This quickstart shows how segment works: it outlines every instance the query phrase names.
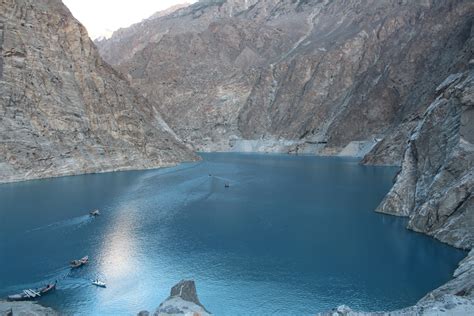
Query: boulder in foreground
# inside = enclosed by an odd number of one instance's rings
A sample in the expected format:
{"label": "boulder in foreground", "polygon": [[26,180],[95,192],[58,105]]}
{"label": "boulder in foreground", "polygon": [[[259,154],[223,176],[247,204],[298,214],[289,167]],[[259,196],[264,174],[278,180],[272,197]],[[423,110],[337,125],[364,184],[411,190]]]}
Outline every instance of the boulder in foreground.
{"label": "boulder in foreground", "polygon": [[[201,316],[212,315],[200,302],[197,295],[195,284],[194,280],[181,280],[179,283],[172,287],[170,295],[164,302],[163,301],[153,315],[158,316],[170,316],[174,315],[185,316],[189,315],[196,316]],[[148,311],[142,311],[137,315],[149,315]]]}

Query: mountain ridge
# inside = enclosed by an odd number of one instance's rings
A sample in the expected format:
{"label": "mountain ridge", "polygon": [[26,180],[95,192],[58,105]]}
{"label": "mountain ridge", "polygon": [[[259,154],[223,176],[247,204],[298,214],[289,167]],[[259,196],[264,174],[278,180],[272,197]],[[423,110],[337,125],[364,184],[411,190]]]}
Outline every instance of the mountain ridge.
{"label": "mountain ridge", "polygon": [[[470,48],[466,43],[470,36],[474,8],[470,1],[432,1],[395,3],[391,1],[246,1],[201,1],[167,16],[128,30],[123,34],[97,44],[103,57],[128,78],[133,86],[149,99],[160,100],[160,109],[173,130],[187,143],[202,151],[267,151],[321,154],[347,153],[362,156],[375,144],[403,122],[420,115],[434,98],[432,91],[448,74],[464,70],[470,58]],[[394,149],[392,163],[401,164],[403,147],[400,143]]]}

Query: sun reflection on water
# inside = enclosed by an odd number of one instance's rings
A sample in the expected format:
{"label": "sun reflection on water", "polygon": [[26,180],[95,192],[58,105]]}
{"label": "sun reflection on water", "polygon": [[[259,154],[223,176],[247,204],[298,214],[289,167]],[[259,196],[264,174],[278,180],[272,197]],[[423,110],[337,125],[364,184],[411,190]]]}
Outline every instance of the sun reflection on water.
{"label": "sun reflection on water", "polygon": [[136,219],[133,214],[137,211],[129,206],[118,211],[119,214],[111,225],[109,230],[103,240],[101,253],[100,268],[100,272],[108,278],[121,278],[131,274],[137,265],[137,250]]}
{"label": "sun reflection on water", "polygon": [[123,304],[124,297],[122,293],[128,293],[126,299],[128,306],[143,306],[143,300],[141,288],[140,271],[146,268],[140,254],[140,243],[138,234],[140,225],[140,219],[135,215],[139,214],[138,209],[134,205],[121,206],[117,211],[118,216],[115,217],[103,239],[100,252],[100,258],[98,264],[99,278],[103,278],[107,284],[107,291],[100,291],[99,296],[102,307],[111,306],[115,304]]}

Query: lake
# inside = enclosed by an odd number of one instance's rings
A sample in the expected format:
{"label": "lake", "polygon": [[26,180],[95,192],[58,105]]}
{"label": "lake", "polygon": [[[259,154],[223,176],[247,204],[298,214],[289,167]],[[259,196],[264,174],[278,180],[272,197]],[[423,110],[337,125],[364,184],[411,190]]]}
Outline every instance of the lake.
{"label": "lake", "polygon": [[[428,292],[450,279],[457,264],[467,253],[406,229],[406,220],[373,212],[391,186],[397,168],[360,166],[355,159],[330,157],[221,153],[202,154],[203,161],[155,170],[120,172],[48,179],[0,185],[0,297],[58,280],[57,292],[39,299],[41,304],[52,307],[64,314],[87,315],[134,315],[144,308],[152,312],[169,294],[170,288],[183,278],[195,279],[199,298],[207,309],[217,315],[309,315],[344,304],[368,311],[396,309],[412,305]],[[71,272],[68,262],[89,255],[91,264]],[[106,281],[107,289],[92,286],[90,280],[98,277]],[[102,216],[89,218],[88,211],[99,208]]]}

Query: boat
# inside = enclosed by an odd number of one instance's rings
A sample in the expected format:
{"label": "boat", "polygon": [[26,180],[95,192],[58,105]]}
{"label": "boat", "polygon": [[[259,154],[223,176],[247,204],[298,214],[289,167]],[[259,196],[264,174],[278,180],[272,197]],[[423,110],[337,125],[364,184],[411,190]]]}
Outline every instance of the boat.
{"label": "boat", "polygon": [[86,256],[78,260],[74,260],[70,262],[70,267],[73,268],[78,268],[88,263],[88,256]]}
{"label": "boat", "polygon": [[14,294],[7,297],[9,301],[21,301],[32,300],[40,297],[51,292],[52,291],[56,289],[56,282],[54,283],[48,284],[41,288],[33,289],[26,289],[21,292],[23,293]]}
{"label": "boat", "polygon": [[92,216],[95,217],[100,215],[100,211],[97,209],[94,210],[89,213],[91,217]]}
{"label": "boat", "polygon": [[224,186],[225,188],[229,188],[230,186],[227,182]]}
{"label": "boat", "polygon": [[94,280],[92,282],[93,285],[97,285],[96,286],[105,288],[106,287],[106,283],[103,282],[98,279]]}

